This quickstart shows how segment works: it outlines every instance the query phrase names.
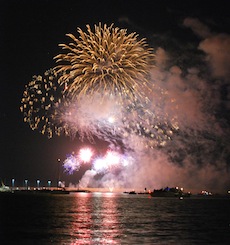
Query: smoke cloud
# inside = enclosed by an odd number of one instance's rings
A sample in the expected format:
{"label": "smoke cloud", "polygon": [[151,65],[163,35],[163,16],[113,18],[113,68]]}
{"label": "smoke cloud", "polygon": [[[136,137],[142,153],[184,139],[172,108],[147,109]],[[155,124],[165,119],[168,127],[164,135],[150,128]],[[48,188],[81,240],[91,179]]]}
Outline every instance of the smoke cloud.
{"label": "smoke cloud", "polygon": [[[149,97],[148,110],[152,111],[157,115],[155,119],[164,123],[170,121],[176,125],[170,140],[161,145],[151,148],[146,147],[145,141],[150,139],[137,134],[122,138],[122,142],[125,147],[126,154],[131,156],[134,162],[116,172],[108,172],[100,175],[93,169],[86,171],[80,182],[82,187],[129,188],[135,188],[139,190],[158,188],[169,186],[179,186],[195,192],[204,189],[211,191],[225,191],[230,187],[229,170],[230,152],[229,135],[229,96],[230,48],[230,35],[223,33],[214,33],[210,31],[209,27],[197,19],[186,18],[183,23],[186,28],[190,28],[193,33],[199,37],[200,41],[194,50],[194,54],[186,60],[195,60],[200,59],[200,63],[192,62],[191,66],[181,66],[173,62],[178,58],[165,47],[155,47],[155,56],[156,65],[151,72],[151,81],[156,89]],[[106,114],[115,105],[106,104]],[[103,110],[100,104],[100,114]]]}

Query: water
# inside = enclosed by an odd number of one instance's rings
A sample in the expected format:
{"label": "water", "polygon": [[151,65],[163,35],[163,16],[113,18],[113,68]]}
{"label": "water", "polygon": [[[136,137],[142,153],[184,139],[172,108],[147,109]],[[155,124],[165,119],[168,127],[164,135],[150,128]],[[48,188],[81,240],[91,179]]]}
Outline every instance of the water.
{"label": "water", "polygon": [[0,195],[0,245],[17,244],[28,245],[65,244],[164,244],[230,244],[230,198],[211,198],[207,199],[195,198],[185,198],[182,200],[171,198],[152,198],[146,195],[111,194],[107,193],[76,193],[68,195]]}

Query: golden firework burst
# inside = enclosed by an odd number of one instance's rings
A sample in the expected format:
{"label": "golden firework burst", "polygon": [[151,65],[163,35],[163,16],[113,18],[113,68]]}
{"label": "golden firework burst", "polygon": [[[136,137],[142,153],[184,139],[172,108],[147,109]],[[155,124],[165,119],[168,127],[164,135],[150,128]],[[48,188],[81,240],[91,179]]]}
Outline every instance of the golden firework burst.
{"label": "golden firework burst", "polygon": [[64,89],[64,85],[60,86],[58,82],[57,73],[52,69],[50,69],[45,72],[43,76],[33,76],[32,80],[26,85],[21,102],[22,104],[20,109],[23,114],[24,118],[24,122],[28,123],[32,130],[38,129],[41,133],[47,135],[49,139],[55,134],[60,136],[62,132],[66,135],[69,135],[68,127],[61,122],[58,115],[61,106],[63,107],[68,104],[68,100],[64,97],[63,93]]}
{"label": "golden firework burst", "polygon": [[87,25],[87,33],[78,28],[79,38],[77,38],[72,34],[66,34],[73,40],[68,44],[60,44],[60,46],[64,52],[58,55],[54,58],[58,64],[56,68],[57,72],[60,74],[60,83],[67,83],[68,87],[68,91],[73,96],[90,95],[95,92],[108,92],[114,94],[124,95],[133,99],[142,94],[142,92],[149,88],[149,71],[153,65],[154,55],[151,48],[148,47],[145,39],[138,40],[138,34],[134,33],[128,34],[126,29],[113,28],[113,24],[109,26],[100,24],[94,26],[94,33],[91,29],[89,25]]}

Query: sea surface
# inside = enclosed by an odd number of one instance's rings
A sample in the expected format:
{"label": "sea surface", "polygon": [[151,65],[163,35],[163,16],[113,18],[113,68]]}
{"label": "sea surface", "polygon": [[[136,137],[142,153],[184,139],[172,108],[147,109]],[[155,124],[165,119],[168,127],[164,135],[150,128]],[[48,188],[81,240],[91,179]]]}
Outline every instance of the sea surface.
{"label": "sea surface", "polygon": [[68,195],[13,195],[0,195],[0,245],[17,244],[27,245],[66,244],[164,244],[230,244],[230,198],[185,198],[181,200],[176,198],[154,198],[147,195],[132,195],[120,193],[98,193],[72,193]]}

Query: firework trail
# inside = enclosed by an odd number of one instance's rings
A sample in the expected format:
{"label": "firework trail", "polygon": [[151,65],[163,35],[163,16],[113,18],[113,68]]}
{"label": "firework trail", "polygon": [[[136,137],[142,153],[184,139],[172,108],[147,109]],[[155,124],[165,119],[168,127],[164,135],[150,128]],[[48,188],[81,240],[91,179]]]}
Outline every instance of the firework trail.
{"label": "firework trail", "polygon": [[65,44],[60,44],[64,53],[57,55],[55,58],[59,64],[56,68],[58,73],[61,73],[60,79],[60,83],[68,83],[68,92],[72,94],[73,97],[78,97],[90,94],[91,95],[97,92],[104,94],[106,92],[113,94],[122,96],[124,93],[125,96],[133,99],[138,96],[142,97],[141,91],[144,91],[148,89],[149,79],[149,72],[152,66],[154,56],[151,49],[147,47],[145,39],[138,40],[138,35],[135,33],[128,34],[125,29],[114,28],[113,25],[109,26],[100,24],[94,26],[95,30],[93,32],[88,24],[87,27],[87,33],[78,28],[79,38],[77,38],[72,34],[67,34],[73,41],[67,45]]}

